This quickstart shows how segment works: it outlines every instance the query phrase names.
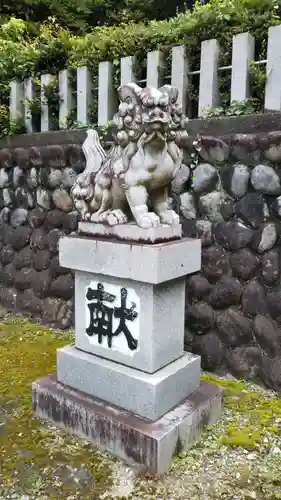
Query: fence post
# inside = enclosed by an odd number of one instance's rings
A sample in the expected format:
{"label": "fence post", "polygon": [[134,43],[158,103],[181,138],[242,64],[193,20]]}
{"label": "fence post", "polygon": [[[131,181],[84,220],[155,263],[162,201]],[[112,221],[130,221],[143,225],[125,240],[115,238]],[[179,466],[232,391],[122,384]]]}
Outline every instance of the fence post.
{"label": "fence post", "polygon": [[217,106],[219,102],[218,73],[219,45],[216,39],[203,41],[201,45],[201,52],[200,75],[199,93],[198,116],[203,116],[206,109]]}
{"label": "fence post", "polygon": [[281,42],[280,44],[281,36],[281,25],[278,26],[270,27],[268,37],[267,60],[266,72],[267,74],[267,79],[265,87],[265,101],[264,106],[265,110],[281,110]]}
{"label": "fence post", "polygon": [[45,74],[41,75],[41,132],[49,131],[53,129],[53,125],[54,125],[47,100],[45,94],[44,90],[44,86],[47,85],[51,84],[56,78],[56,76],[49,74]]}
{"label": "fence post", "polygon": [[135,56],[129,56],[127,57],[121,58],[121,86],[125,85],[129,83],[135,82],[136,80],[134,73]]}
{"label": "fence post", "polygon": [[[27,133],[31,133],[34,131],[33,120],[32,112],[28,103],[24,103],[24,118],[25,126]],[[35,97],[35,86],[32,78],[29,78],[24,81],[24,99],[25,99],[29,101],[33,101]]]}
{"label": "fence post", "polygon": [[254,61],[255,53],[255,41],[250,33],[242,33],[233,37],[232,52],[232,63],[231,86],[231,102],[238,101],[244,101],[250,97],[250,73],[249,71],[251,62]]}
{"label": "fence post", "polygon": [[164,56],[162,52],[158,51],[152,51],[154,52],[149,52],[147,55],[147,85],[148,87],[152,87],[158,89],[161,85],[162,80],[161,73],[161,67],[164,61]]}
{"label": "fence post", "polygon": [[24,86],[22,82],[19,82],[15,80],[12,80],[10,84],[10,120],[18,120],[23,118],[24,116],[24,107],[23,103],[24,95]]}
{"label": "fence post", "polygon": [[70,83],[70,78],[69,71],[66,69],[59,72],[59,93],[60,97],[59,112],[59,128],[67,128],[67,119],[72,111],[73,105],[73,100],[72,89]]}
{"label": "fence post", "polygon": [[187,101],[188,77],[188,60],[187,62],[185,47],[183,46],[177,46],[172,48],[172,66],[171,85],[177,87],[179,92],[178,97],[178,102],[182,107],[184,113],[186,113]]}
{"label": "fence post", "polygon": [[80,125],[84,126],[88,125],[89,121],[89,109],[92,103],[93,98],[92,95],[92,83],[91,76],[90,72],[86,66],[77,68],[77,121]]}
{"label": "fence post", "polygon": [[115,106],[114,92],[112,84],[112,62],[103,62],[99,64],[98,97],[98,126],[102,127],[106,125],[108,121],[112,119],[114,114],[114,104]]}

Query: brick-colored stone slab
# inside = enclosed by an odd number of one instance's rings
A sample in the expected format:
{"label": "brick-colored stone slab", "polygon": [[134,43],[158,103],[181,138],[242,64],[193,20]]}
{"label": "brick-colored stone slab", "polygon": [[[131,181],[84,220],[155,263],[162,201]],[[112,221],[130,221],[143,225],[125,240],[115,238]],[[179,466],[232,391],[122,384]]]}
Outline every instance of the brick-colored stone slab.
{"label": "brick-colored stone slab", "polygon": [[51,422],[61,428],[70,432],[79,437],[87,439],[102,450],[106,450],[130,464],[140,464],[153,473],[162,474],[169,470],[173,457],[177,452],[185,450],[198,440],[205,426],[215,423],[220,416],[222,409],[223,391],[220,387],[202,382],[200,388],[174,409],[155,422],[151,422],[119,408],[109,405],[102,401],[88,396],[83,393],[69,388],[57,382],[56,375],[49,376],[33,383],[32,387],[33,399],[33,410],[38,417]]}
{"label": "brick-colored stone slab", "polygon": [[157,227],[146,229],[141,228],[135,223],[131,223],[112,226],[105,225],[105,224],[89,222],[80,222],[78,225],[78,232],[82,235],[86,235],[94,237],[100,237],[115,238],[120,240],[153,243],[179,239],[182,237],[182,226],[179,224],[173,226],[161,225]]}

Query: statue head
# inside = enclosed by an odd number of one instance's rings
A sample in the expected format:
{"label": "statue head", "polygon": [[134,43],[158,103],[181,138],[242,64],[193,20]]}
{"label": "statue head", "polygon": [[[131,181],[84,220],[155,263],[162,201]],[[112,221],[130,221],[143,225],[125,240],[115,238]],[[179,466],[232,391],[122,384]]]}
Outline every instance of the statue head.
{"label": "statue head", "polygon": [[134,83],[130,83],[119,88],[118,93],[120,101],[118,111],[113,120],[116,130],[115,134],[117,142],[122,147],[126,147],[131,142],[137,142],[142,136],[143,144],[148,144],[153,143],[154,147],[158,144],[161,148],[168,140],[174,140],[176,130],[182,127],[184,117],[181,108],[177,103],[178,91],[174,86],[166,85],[158,89],[147,87],[143,89]]}

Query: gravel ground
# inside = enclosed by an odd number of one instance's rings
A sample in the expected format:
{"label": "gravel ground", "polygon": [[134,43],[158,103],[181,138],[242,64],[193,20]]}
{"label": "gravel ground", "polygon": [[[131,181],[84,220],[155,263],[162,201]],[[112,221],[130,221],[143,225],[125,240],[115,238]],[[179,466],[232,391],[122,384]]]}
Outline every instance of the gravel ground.
{"label": "gravel ground", "polygon": [[137,468],[128,467],[123,463],[95,450],[85,441],[76,439],[52,426],[44,424],[33,418],[31,410],[31,384],[33,380],[55,370],[55,351],[57,347],[69,343],[73,338],[71,334],[51,331],[21,319],[4,318],[0,328],[0,499],[33,500],[100,500],[104,499],[191,500],[231,500],[254,499],[265,500],[281,499],[281,401],[277,394],[258,386],[229,378],[222,379],[203,374],[203,378],[211,383],[218,383],[225,387],[225,408],[222,417],[218,423],[205,431],[200,442],[187,452],[182,454],[174,460],[170,473],[162,477],[153,477]]}

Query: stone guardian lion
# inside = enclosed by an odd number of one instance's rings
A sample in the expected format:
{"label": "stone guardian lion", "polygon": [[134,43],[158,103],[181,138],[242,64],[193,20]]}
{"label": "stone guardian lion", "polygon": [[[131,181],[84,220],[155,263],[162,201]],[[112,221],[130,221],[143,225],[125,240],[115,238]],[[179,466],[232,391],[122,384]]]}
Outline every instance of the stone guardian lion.
{"label": "stone guardian lion", "polygon": [[78,176],[72,188],[72,196],[77,210],[84,221],[98,222],[110,225],[123,224],[133,220],[142,228],[156,227],[161,224],[174,225],[179,223],[179,217],[174,211],[169,209],[168,187],[182,164],[183,151],[177,144],[180,135],[185,134],[186,119],[177,103],[178,92],[175,87],[165,85],[159,89],[149,88],[144,89],[133,83],[118,88],[120,102],[119,109],[113,120],[114,145],[107,155],[101,145],[96,130],[88,130],[83,149],[86,159],[86,167],[83,173]]}

